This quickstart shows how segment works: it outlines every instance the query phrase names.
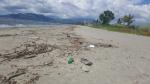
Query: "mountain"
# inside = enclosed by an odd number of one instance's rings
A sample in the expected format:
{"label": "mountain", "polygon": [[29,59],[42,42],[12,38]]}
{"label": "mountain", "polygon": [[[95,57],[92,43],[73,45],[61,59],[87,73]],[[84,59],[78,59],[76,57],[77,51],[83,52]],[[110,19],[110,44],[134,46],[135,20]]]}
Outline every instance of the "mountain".
{"label": "mountain", "polygon": [[87,18],[71,18],[65,19],[58,17],[50,16],[46,16],[41,14],[27,13],[19,13],[17,14],[12,14],[4,15],[0,15],[0,24],[6,24],[4,23],[8,24],[6,23],[17,24],[29,24],[38,23],[36,24],[43,23],[54,23],[69,24],[82,24],[86,22],[86,23],[90,23],[94,20]]}
{"label": "mountain", "polygon": [[8,18],[12,19],[25,20],[31,20],[35,21],[48,22],[55,20],[54,19],[40,14],[26,13],[19,13],[17,14],[12,14],[4,15],[0,15],[0,18]]}

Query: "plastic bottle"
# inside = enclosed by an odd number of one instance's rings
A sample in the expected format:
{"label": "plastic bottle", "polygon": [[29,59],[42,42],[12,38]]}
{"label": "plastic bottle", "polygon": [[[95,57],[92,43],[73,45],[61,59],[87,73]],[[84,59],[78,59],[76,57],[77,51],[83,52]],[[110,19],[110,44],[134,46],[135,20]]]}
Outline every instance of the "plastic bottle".
{"label": "plastic bottle", "polygon": [[72,64],[74,61],[74,60],[71,54],[68,54],[67,60],[68,64]]}

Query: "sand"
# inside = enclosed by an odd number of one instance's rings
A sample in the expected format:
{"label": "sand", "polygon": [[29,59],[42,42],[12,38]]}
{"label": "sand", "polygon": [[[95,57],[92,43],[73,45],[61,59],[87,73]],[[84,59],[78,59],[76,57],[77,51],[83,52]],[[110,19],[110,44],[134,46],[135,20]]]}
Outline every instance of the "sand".
{"label": "sand", "polygon": [[[4,29],[0,29],[0,84],[150,84],[150,66],[149,68],[150,60],[150,37],[136,35],[124,33],[113,32],[105,30],[97,29],[84,26],[72,25],[68,25],[63,26],[59,25],[60,26],[52,26],[44,28],[45,27],[35,28],[22,28]],[[75,61],[71,64],[67,64],[67,56],[71,53]],[[83,63],[81,63],[81,58],[86,59],[93,63],[91,66],[86,65]],[[89,45],[94,45],[94,48],[89,47]]]}

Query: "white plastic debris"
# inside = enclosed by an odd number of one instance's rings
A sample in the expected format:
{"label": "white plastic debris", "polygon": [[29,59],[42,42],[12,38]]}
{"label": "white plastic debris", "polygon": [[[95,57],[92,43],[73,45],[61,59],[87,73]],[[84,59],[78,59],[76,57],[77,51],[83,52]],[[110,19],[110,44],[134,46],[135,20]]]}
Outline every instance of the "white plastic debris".
{"label": "white plastic debris", "polygon": [[96,46],[94,45],[90,44],[92,45],[90,45],[87,47],[93,48]]}
{"label": "white plastic debris", "polygon": [[82,70],[85,72],[89,72],[89,67],[84,65],[84,66],[81,67],[81,71]]}

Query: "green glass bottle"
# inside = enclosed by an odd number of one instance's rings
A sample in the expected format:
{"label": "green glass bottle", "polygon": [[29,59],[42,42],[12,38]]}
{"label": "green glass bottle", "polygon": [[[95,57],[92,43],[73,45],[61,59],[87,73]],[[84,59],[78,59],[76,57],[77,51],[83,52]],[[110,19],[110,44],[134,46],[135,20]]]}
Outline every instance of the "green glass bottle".
{"label": "green glass bottle", "polygon": [[67,60],[68,64],[72,64],[74,61],[74,60],[71,54],[68,54]]}

